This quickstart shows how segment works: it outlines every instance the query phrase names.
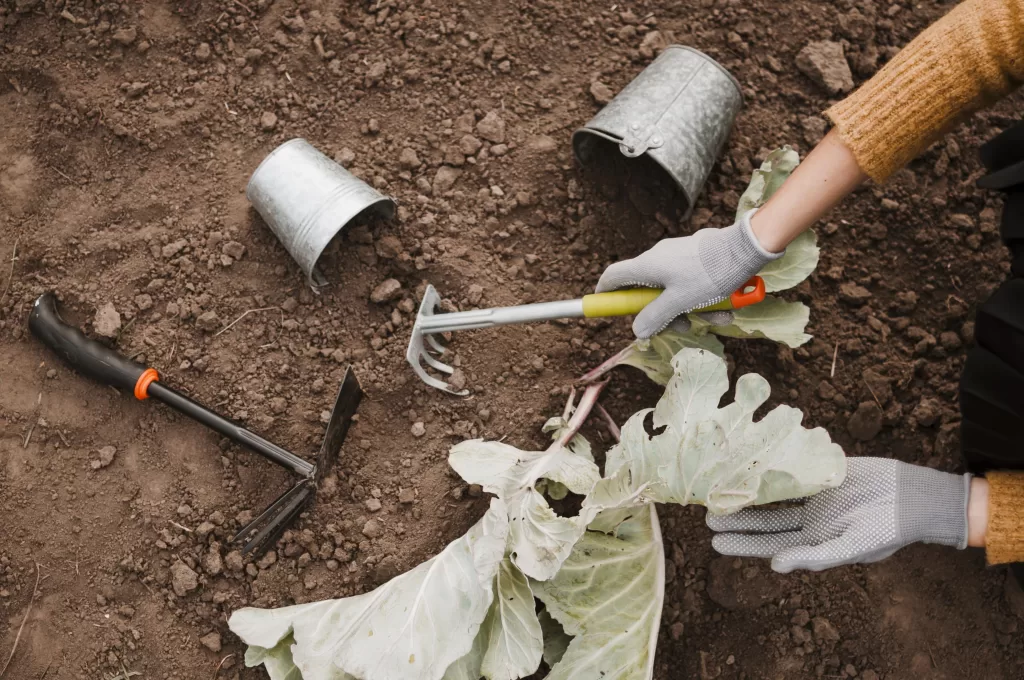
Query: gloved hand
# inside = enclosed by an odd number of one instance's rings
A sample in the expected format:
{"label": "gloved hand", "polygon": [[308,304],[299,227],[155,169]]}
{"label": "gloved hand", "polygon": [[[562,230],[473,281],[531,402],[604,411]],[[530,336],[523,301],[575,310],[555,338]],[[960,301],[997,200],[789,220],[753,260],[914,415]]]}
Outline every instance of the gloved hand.
{"label": "gloved hand", "polygon": [[784,574],[800,568],[818,571],[837,566],[878,561],[915,542],[936,543],[963,549],[968,545],[967,509],[971,475],[954,475],[889,459],[865,458],[847,458],[848,472],[843,484],[810,497],[800,506],[783,509],[745,509],[732,515],[721,516],[707,515],[706,524],[717,533],[712,540],[713,548],[724,555],[771,558],[771,569]]}
{"label": "gloved hand", "polygon": [[[724,300],[769,262],[780,257],[783,253],[770,253],[761,246],[751,228],[750,219],[756,211],[750,211],[732,226],[719,229],[706,228],[686,237],[664,239],[638,257],[613,264],[602,274],[596,289],[598,293],[627,287],[646,287],[663,288],[664,292],[637,315],[633,324],[633,331],[638,338],[647,339],[663,330],[678,317],[694,309]],[[731,314],[725,317],[719,314],[707,319],[716,326],[731,323]],[[684,317],[675,327],[680,330],[687,330],[680,325],[689,326]]]}

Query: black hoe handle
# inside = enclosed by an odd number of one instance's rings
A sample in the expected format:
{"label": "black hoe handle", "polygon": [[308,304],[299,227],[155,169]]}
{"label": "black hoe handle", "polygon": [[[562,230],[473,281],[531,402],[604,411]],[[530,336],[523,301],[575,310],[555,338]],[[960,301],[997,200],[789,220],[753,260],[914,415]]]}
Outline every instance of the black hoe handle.
{"label": "black hoe handle", "polygon": [[85,336],[80,330],[65,323],[60,317],[56,308],[56,298],[52,292],[46,292],[35,301],[29,317],[29,328],[33,335],[57,354],[75,370],[102,383],[119,388],[134,389],[146,367],[124,357],[114,350]]}
{"label": "black hoe handle", "polygon": [[315,473],[314,465],[207,408],[171,388],[160,383],[155,370],[131,361],[112,349],[85,336],[80,330],[65,323],[57,313],[55,296],[49,292],[39,297],[34,304],[29,319],[30,330],[38,339],[62,358],[75,370],[102,383],[131,391],[141,400],[151,396],[183,414],[192,418],[241,445],[304,477],[312,477]]}

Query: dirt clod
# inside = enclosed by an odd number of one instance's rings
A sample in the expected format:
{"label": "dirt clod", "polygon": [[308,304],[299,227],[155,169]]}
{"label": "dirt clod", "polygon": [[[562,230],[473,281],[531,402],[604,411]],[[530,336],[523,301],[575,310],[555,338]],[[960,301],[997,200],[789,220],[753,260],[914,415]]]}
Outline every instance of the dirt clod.
{"label": "dirt clod", "polygon": [[607,85],[598,81],[594,81],[590,87],[590,92],[595,102],[600,105],[604,105],[610,102],[614,96],[613,90]]}
{"label": "dirt clod", "polygon": [[101,306],[96,313],[93,322],[94,331],[99,335],[108,338],[116,338],[122,327],[121,319],[120,315],[112,303],[108,302]]}
{"label": "dirt clod", "polygon": [[873,401],[865,401],[860,404],[848,421],[848,431],[853,438],[860,441],[869,441],[875,438],[881,430],[883,423],[883,413],[877,404]]}
{"label": "dirt clod", "polygon": [[370,295],[370,301],[380,305],[391,301],[399,297],[402,293],[402,285],[397,279],[386,279],[375,287]]}
{"label": "dirt clod", "polygon": [[495,144],[501,144],[505,142],[506,138],[506,125],[504,120],[497,112],[492,110],[485,115],[477,124],[476,129],[480,137]]}
{"label": "dirt clod", "polygon": [[198,588],[198,576],[194,570],[182,562],[176,561],[170,568],[172,590],[179,597],[183,597]]}
{"label": "dirt clod", "polygon": [[222,642],[220,634],[216,630],[205,635],[200,638],[200,643],[210,651],[216,653],[221,651],[222,647]]}
{"label": "dirt clod", "polygon": [[90,462],[92,469],[96,470],[108,467],[114,460],[117,450],[114,446],[104,446],[98,450],[98,457]]}
{"label": "dirt clod", "polygon": [[836,42],[828,41],[815,41],[807,44],[798,54],[796,58],[796,65],[799,70],[829,93],[834,95],[852,90],[854,86],[852,75],[842,45]]}

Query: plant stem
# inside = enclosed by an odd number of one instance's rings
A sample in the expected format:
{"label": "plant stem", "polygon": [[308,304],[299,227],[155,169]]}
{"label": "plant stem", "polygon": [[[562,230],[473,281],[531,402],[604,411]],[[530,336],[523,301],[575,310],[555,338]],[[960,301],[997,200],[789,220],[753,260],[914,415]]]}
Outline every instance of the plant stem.
{"label": "plant stem", "polygon": [[608,373],[614,368],[622,363],[629,355],[635,351],[634,343],[630,343],[629,345],[577,380],[581,384],[589,384],[594,383]]}
{"label": "plant stem", "polygon": [[575,411],[569,420],[567,428],[560,438],[552,444],[549,450],[555,447],[565,447],[579,431],[597,402],[599,396],[608,383],[607,379],[602,382],[588,385],[585,390]]}
{"label": "plant stem", "polygon": [[601,404],[597,403],[596,406],[598,413],[603,419],[609,431],[617,442],[621,441],[621,432],[619,428],[612,417]]}

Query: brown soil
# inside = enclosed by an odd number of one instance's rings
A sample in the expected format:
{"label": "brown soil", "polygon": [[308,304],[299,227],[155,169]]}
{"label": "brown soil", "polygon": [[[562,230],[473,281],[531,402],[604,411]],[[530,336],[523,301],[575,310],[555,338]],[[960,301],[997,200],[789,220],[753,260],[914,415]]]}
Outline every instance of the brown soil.
{"label": "brown soil", "polygon": [[[806,153],[818,133],[811,118],[828,103],[825,94],[794,67],[795,54],[810,39],[842,39],[860,80],[950,5],[934,3],[644,0],[636,3],[477,1],[342,3],[236,0],[103,4],[86,0],[5,0],[0,6],[0,538],[0,664],[31,608],[6,678],[97,679],[132,670],[140,679],[261,678],[240,666],[241,644],[225,629],[228,614],[243,605],[271,606],[360,593],[431,556],[479,517],[485,503],[447,469],[449,445],[471,434],[540,445],[539,424],[562,407],[566,384],[628,341],[626,321],[543,325],[467,334],[452,346],[474,398],[460,401],[424,388],[403,363],[416,289],[429,280],[458,308],[563,298],[588,292],[607,263],[638,253],[662,236],[727,222],[754,165],[766,150],[788,142]],[[1002,278],[1008,266],[996,233],[997,199],[974,188],[977,145],[1012,120],[1019,98],[955,131],[887,185],[862,189],[821,228],[823,255],[819,271],[794,294],[811,305],[814,342],[796,352],[761,342],[730,342],[738,372],[759,371],[771,380],[777,398],[805,410],[853,455],[882,455],[954,471],[958,466],[956,387],[975,303]],[[982,554],[917,545],[878,565],[778,576],[762,562],[715,557],[701,508],[663,508],[669,578],[657,678],[1021,678],[1024,646],[998,570],[984,568]],[[744,85],[747,104],[692,219],[680,226],[637,192],[602,192],[572,160],[569,133],[599,109],[590,92],[595,80],[618,90],[650,60],[653,30],[718,58]],[[121,318],[119,349],[160,369],[165,379],[304,456],[314,454],[344,365],[353,363],[369,396],[319,502],[266,558],[243,565],[226,542],[235,527],[286,487],[287,474],[154,403],[143,403],[74,375],[28,334],[25,321],[33,299],[56,289],[68,317],[91,333],[97,309],[111,302]],[[333,288],[313,297],[290,259],[242,194],[249,174],[272,147],[294,136],[303,136],[399,201],[399,218],[352,231],[325,260]],[[619,421],[658,394],[639,374],[623,369],[603,401]],[[464,160],[458,143],[489,110],[504,119],[507,141],[485,140],[475,158]],[[178,597],[171,586],[171,567],[183,563],[198,573],[198,588]],[[390,276],[403,282],[403,294],[384,306],[369,302],[369,291]],[[853,439],[847,422],[862,403],[856,434],[882,409],[883,430],[867,442]],[[435,191],[437,169],[448,160],[462,172],[449,191]],[[108,445],[117,449],[109,466],[93,468]],[[380,536],[362,533],[372,516]]]}

